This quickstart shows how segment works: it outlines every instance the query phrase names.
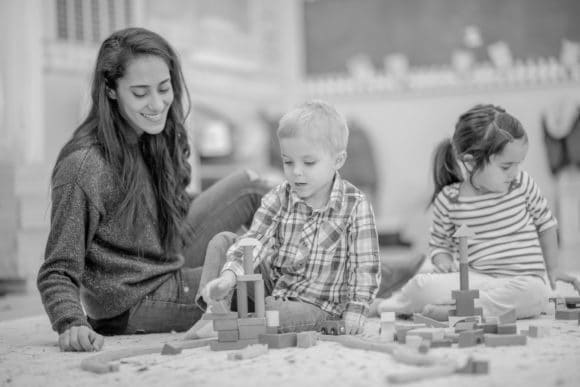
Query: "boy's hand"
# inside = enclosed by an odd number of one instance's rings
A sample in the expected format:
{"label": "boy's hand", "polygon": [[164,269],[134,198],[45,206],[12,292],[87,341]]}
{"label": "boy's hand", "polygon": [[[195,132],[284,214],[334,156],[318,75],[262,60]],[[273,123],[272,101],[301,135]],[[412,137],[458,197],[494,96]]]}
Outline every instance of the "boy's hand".
{"label": "boy's hand", "polygon": [[86,326],[73,326],[68,329],[59,335],[59,346],[61,351],[70,351],[87,352],[98,351],[103,347],[104,339],[101,335],[95,332],[90,328]]}
{"label": "boy's hand", "polygon": [[353,313],[345,313],[344,319],[346,334],[351,335],[361,334],[364,330],[365,318],[359,314]]}
{"label": "boy's hand", "polygon": [[433,264],[435,267],[435,272],[441,273],[456,272],[459,270],[456,262],[450,255],[446,254],[438,254],[433,257]]}
{"label": "boy's hand", "polygon": [[551,289],[554,290],[556,289],[556,281],[560,281],[568,283],[572,285],[576,291],[576,292],[580,294],[580,278],[574,276],[558,268],[552,269],[547,268],[547,272],[550,285]]}
{"label": "boy's hand", "polygon": [[228,294],[234,287],[236,283],[236,275],[231,270],[226,270],[221,276],[211,281],[206,285],[202,291],[202,296],[205,302],[209,304],[213,301],[218,301],[224,299]]}

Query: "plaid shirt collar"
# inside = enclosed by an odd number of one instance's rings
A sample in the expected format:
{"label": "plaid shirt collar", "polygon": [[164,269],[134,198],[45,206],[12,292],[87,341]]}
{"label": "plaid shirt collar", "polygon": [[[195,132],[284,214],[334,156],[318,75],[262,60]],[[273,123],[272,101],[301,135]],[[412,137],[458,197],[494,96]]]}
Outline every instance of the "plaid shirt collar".
{"label": "plaid shirt collar", "polygon": [[[336,172],[334,178],[329,200],[323,208],[314,210],[313,211],[317,211],[324,212],[332,210],[339,210],[342,204],[342,199],[345,193],[345,189],[343,181],[338,172]],[[311,209],[311,206],[298,196],[294,190],[289,182],[286,182],[286,187],[285,187],[289,202],[289,207],[292,208],[301,203]]]}

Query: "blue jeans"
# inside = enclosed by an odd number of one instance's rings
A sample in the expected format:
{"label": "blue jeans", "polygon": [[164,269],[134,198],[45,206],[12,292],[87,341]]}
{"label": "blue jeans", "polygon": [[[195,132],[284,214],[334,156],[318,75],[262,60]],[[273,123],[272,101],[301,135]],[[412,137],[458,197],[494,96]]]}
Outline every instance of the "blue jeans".
{"label": "blue jeans", "polygon": [[[205,260],[210,240],[217,234],[223,231],[235,232],[243,226],[249,226],[264,194],[271,188],[268,183],[246,172],[240,172],[227,177],[219,181],[200,194],[194,199],[186,220],[187,236],[187,244],[184,250],[185,263],[183,268],[177,271],[164,283],[128,311],[128,318],[124,334],[181,331],[189,329],[202,316],[203,311],[196,303],[196,296],[201,283],[214,278],[224,262],[213,260],[221,254],[208,254],[209,259]],[[204,270],[209,273],[203,275]]]}

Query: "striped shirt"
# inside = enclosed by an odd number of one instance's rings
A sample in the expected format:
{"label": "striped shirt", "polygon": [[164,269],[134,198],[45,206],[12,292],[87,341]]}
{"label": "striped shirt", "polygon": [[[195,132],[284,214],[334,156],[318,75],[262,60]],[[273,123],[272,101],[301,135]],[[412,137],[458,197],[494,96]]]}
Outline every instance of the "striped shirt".
{"label": "striped shirt", "polygon": [[[260,207],[254,217],[252,225],[244,237],[256,238],[263,244],[255,255],[254,268],[265,260],[275,284],[272,296],[295,298],[315,305],[336,316],[343,316],[343,312],[352,313],[351,317],[365,319],[370,305],[377,293],[381,275],[377,232],[372,208],[363,193],[350,183],[341,179],[338,172],[335,177],[328,204],[323,208],[314,210],[293,192],[289,183],[285,182],[276,187],[263,197]],[[224,270],[229,269],[239,275],[243,274],[243,248],[236,242],[228,251]]]}
{"label": "striped shirt", "polygon": [[538,234],[558,225],[538,187],[531,177],[526,172],[521,171],[507,193],[493,193],[477,196],[459,196],[460,183],[455,183],[445,187],[436,197],[433,208],[434,217],[431,229],[431,236],[429,244],[431,249],[431,260],[436,254],[445,253],[458,258],[458,240],[452,236],[462,223],[466,225],[477,235],[468,240],[468,261],[471,269],[486,274],[500,276],[533,275],[545,277],[545,266]]}

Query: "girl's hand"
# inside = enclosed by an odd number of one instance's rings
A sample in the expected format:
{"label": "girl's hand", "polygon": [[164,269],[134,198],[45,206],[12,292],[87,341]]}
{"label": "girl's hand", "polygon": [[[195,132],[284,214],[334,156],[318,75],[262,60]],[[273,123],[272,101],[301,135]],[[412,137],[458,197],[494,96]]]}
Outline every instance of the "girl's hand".
{"label": "girl's hand", "polygon": [[206,285],[202,291],[202,296],[205,302],[209,305],[213,301],[218,301],[224,299],[234,287],[236,283],[236,277],[234,273],[230,270],[226,270],[221,276],[211,281]]}
{"label": "girl's hand", "polygon": [[69,351],[86,352],[99,351],[103,347],[104,341],[103,336],[95,332],[90,328],[86,326],[73,326],[59,335],[59,346],[61,351]]}
{"label": "girl's hand", "polygon": [[440,273],[456,272],[459,270],[456,262],[450,255],[446,254],[439,254],[433,257],[433,264],[435,267],[435,272]]}
{"label": "girl's hand", "polygon": [[558,268],[554,269],[548,269],[548,277],[550,284],[551,289],[554,290],[556,289],[556,281],[560,281],[568,283],[572,285],[576,291],[576,292],[580,294],[580,278],[574,276]]}

